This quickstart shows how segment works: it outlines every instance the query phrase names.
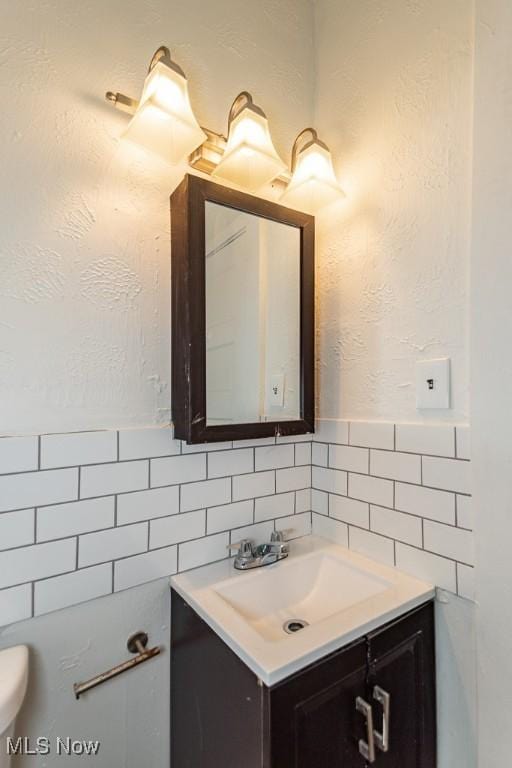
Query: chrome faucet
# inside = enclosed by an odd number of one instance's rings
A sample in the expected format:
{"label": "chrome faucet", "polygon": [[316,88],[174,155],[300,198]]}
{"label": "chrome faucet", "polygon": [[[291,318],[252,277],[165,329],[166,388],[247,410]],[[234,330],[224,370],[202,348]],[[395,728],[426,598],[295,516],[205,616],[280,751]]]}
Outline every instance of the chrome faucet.
{"label": "chrome faucet", "polygon": [[266,566],[277,562],[289,556],[289,549],[288,545],[284,540],[284,534],[281,530],[272,532],[270,542],[257,545],[250,539],[243,539],[239,542],[229,545],[230,549],[236,548],[238,550],[234,560],[234,568],[241,570],[246,570]]}

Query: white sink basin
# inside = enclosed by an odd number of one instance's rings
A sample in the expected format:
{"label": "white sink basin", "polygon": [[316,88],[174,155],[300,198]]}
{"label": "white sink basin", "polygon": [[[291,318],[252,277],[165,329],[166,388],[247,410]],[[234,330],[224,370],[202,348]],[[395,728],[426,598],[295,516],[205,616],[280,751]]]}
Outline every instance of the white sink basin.
{"label": "white sink basin", "polygon": [[243,580],[239,579],[214,587],[215,592],[223,599],[265,639],[275,642],[283,641],[289,636],[283,628],[284,623],[292,619],[304,620],[310,626],[384,591],[390,586],[389,582],[358,567],[355,563],[347,562],[327,551],[320,551],[307,558],[291,558],[286,568],[266,567],[260,571],[251,571]]}
{"label": "white sink basin", "polygon": [[[308,536],[290,543],[290,557],[273,565],[250,571],[236,571],[230,559],[174,576],[170,581],[173,587],[265,684],[272,685],[309,664],[434,597],[434,588],[393,568],[389,568],[316,536]],[[283,625],[290,620],[302,620],[306,626],[293,634],[286,633]]]}

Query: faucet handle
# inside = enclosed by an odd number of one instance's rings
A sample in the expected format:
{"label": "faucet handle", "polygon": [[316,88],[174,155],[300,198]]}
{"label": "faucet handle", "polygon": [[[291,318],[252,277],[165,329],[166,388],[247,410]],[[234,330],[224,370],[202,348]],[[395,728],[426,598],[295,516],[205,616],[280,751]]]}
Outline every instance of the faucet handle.
{"label": "faucet handle", "polygon": [[286,541],[285,536],[289,534],[293,533],[294,528],[289,528],[282,530],[276,530],[272,531],[270,539],[271,543],[275,543],[279,542],[281,543]]}
{"label": "faucet handle", "polygon": [[253,554],[253,544],[252,540],[248,539],[243,539],[239,541],[230,544],[225,547],[229,550],[233,549],[237,549],[239,551],[237,553],[239,557],[251,557]]}

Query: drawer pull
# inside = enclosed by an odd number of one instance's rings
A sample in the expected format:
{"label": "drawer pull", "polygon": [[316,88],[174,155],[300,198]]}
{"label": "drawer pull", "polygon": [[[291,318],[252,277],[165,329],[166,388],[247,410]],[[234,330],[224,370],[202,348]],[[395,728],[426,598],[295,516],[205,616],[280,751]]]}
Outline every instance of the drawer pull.
{"label": "drawer pull", "polygon": [[375,762],[375,751],[374,738],[373,717],[372,706],[365,701],[362,697],[357,697],[356,702],[356,710],[364,716],[366,722],[367,740],[360,739],[358,744],[360,753],[370,764]]}
{"label": "drawer pull", "polygon": [[383,752],[388,752],[389,748],[390,716],[390,704],[391,698],[390,694],[378,686],[375,686],[373,692],[373,697],[382,707],[382,731],[380,734],[376,729],[374,732],[374,740],[379,750]]}

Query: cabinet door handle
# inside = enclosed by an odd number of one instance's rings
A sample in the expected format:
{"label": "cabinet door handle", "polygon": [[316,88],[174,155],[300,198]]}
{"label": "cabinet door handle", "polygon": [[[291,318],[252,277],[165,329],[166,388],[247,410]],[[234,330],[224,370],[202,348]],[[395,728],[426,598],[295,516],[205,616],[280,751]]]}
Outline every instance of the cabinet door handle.
{"label": "cabinet door handle", "polygon": [[372,706],[365,701],[362,697],[357,697],[356,702],[356,710],[365,717],[367,734],[367,741],[360,739],[358,744],[360,753],[370,764],[375,762],[375,751],[374,738],[373,717]]}
{"label": "cabinet door handle", "polygon": [[373,697],[382,707],[382,731],[380,734],[376,729],[374,732],[374,740],[379,750],[383,752],[388,752],[389,748],[390,715],[390,706],[391,698],[390,694],[378,686],[375,686],[373,692]]}

